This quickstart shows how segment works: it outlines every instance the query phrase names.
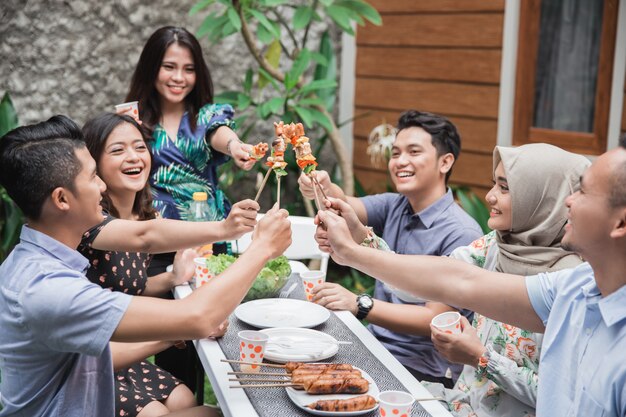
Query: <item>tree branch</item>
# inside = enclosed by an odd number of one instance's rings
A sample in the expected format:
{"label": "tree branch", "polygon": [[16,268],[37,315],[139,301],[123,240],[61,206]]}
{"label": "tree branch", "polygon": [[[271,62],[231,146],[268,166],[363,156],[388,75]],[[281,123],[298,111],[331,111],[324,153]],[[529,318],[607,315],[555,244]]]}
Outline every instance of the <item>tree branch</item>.
{"label": "tree branch", "polygon": [[[326,116],[331,124],[332,129],[328,133],[335,152],[342,175],[343,183],[343,191],[348,195],[352,196],[354,193],[354,177],[345,146],[343,144],[341,136],[332,116],[323,105],[316,105],[315,108]],[[256,45],[257,40],[251,31],[244,17],[242,8],[238,0],[233,0],[233,4],[240,17],[242,25],[241,33],[250,52],[259,65],[268,73],[279,82],[284,82],[285,76],[281,71],[271,65],[264,57],[259,49]],[[302,76],[297,84],[297,88],[302,88],[304,85],[304,80]]]}
{"label": "tree branch", "polygon": [[252,33],[243,14],[243,10],[238,0],[233,0],[233,4],[239,15],[242,25],[241,32],[245,42],[249,50],[261,68],[262,68],[278,81],[283,82],[286,76],[280,71],[272,66],[264,57],[259,49],[256,45],[256,39]]}
{"label": "tree branch", "polygon": [[293,32],[286,21],[285,20],[277,11],[277,10],[273,9],[272,11],[273,13],[279,21],[286,29],[294,45],[294,48],[298,49],[298,43],[294,33]]}

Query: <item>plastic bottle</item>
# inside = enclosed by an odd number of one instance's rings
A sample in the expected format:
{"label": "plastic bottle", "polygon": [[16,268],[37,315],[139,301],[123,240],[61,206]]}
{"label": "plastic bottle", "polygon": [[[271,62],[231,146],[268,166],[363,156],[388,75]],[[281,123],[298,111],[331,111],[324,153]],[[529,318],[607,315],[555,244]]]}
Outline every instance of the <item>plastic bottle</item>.
{"label": "plastic bottle", "polygon": [[[196,222],[209,221],[211,220],[211,211],[207,201],[208,196],[206,192],[193,192],[193,200],[190,202],[187,220]],[[200,250],[204,255],[206,257],[211,256],[212,252],[212,244],[208,244],[201,247]]]}

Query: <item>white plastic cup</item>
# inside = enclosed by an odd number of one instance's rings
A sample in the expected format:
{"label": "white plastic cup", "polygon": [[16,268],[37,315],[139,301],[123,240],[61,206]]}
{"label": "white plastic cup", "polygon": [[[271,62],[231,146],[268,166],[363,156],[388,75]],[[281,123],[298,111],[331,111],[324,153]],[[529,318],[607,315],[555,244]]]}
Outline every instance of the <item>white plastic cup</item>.
{"label": "white plastic cup", "polygon": [[207,266],[206,263],[206,258],[198,257],[199,258],[194,258],[194,262],[196,266],[194,276],[193,278],[195,287],[198,288],[207,283],[213,278],[213,274]]}
{"label": "white plastic cup", "polygon": [[136,119],[134,120],[139,120],[138,105],[138,101],[131,101],[133,102],[128,102],[116,105],[115,104],[115,109],[116,113],[117,113],[123,109],[128,108],[130,108],[132,117]]}
{"label": "white plastic cup", "polygon": [[240,361],[246,362],[250,362],[253,364],[241,364],[239,369],[243,372],[250,372],[254,373],[259,372],[261,367],[255,364],[263,362],[265,347],[269,338],[268,334],[258,331],[249,330],[239,331],[238,335],[240,340],[239,346],[240,354]]}
{"label": "white plastic cup", "polygon": [[431,324],[446,333],[451,334],[461,334],[461,324],[460,322],[461,316],[459,312],[445,312],[436,316],[432,319]]}
{"label": "white plastic cup", "polygon": [[312,290],[319,285],[325,282],[326,277],[326,273],[322,271],[315,270],[313,271],[300,272],[300,276],[302,280],[305,293],[307,300],[310,301],[313,297]]}
{"label": "white plastic cup", "polygon": [[401,391],[383,391],[378,395],[379,407],[379,413],[381,417],[407,417],[411,415],[411,410],[415,400],[411,394]]}

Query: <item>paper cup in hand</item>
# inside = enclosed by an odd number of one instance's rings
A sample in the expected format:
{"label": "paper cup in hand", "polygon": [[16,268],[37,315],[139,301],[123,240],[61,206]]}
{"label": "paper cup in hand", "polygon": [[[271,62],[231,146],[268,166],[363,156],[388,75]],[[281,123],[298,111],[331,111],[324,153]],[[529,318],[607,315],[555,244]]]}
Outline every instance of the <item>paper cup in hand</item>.
{"label": "paper cup in hand", "polygon": [[302,273],[301,271],[300,276],[302,280],[305,293],[307,299],[309,302],[313,298],[313,294],[311,292],[315,287],[325,282],[326,277],[326,273],[322,271],[307,271]]}
{"label": "paper cup in hand", "polygon": [[116,113],[120,112],[121,111],[125,111],[125,109],[130,108],[131,110],[131,116],[137,120],[139,119],[138,106],[138,101],[133,101],[131,102],[124,103],[116,105],[115,104],[115,109]]}
{"label": "paper cup in hand", "polygon": [[446,312],[438,315],[433,318],[431,324],[446,333],[453,334],[461,334],[461,326],[460,321],[461,317],[460,313],[456,312]]}
{"label": "paper cup in hand", "polygon": [[209,282],[213,275],[209,268],[207,267],[206,262],[206,258],[198,257],[199,258],[194,258],[194,262],[196,266],[195,271],[194,278],[194,282],[196,289],[203,285]]}
{"label": "paper cup in hand", "polygon": [[378,397],[379,405],[379,412],[381,417],[406,417],[410,416],[412,407],[414,402],[414,398],[411,394],[401,391],[385,391],[380,393]]}
{"label": "paper cup in hand", "polygon": [[[269,337],[268,335],[259,331],[245,330],[238,333],[240,342],[239,346],[240,354],[240,360],[246,362],[261,363],[263,360],[265,347]],[[239,369],[243,372],[259,372],[261,367],[255,364],[241,364]]]}

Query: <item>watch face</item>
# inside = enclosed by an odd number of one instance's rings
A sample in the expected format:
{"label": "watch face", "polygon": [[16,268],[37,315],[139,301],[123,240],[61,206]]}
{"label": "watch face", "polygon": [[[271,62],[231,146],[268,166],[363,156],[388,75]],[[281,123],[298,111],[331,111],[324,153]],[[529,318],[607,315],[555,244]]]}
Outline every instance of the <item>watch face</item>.
{"label": "watch face", "polygon": [[367,296],[361,296],[359,300],[359,304],[363,306],[365,308],[371,308],[373,304],[373,302],[371,298]]}

